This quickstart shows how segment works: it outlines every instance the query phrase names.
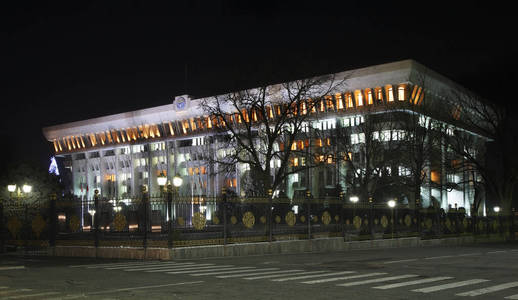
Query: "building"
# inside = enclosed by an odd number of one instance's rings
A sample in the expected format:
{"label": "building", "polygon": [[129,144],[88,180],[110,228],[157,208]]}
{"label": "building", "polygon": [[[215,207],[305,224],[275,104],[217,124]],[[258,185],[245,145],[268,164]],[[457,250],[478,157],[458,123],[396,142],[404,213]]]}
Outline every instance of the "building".
{"label": "building", "polygon": [[[156,178],[162,174],[171,179],[176,173],[185,179],[179,193],[185,196],[218,196],[223,186],[239,195],[245,195],[241,180],[246,172],[246,166],[238,166],[235,173],[228,176],[213,172],[208,163],[210,155],[216,155],[214,150],[231,151],[231,149],[218,149],[211,120],[199,106],[203,99],[194,99],[185,95],[176,97],[172,104],[43,128],[43,132],[57,156],[64,157],[66,167],[71,170],[73,181],[72,194],[84,199],[91,199],[96,188],[104,198],[128,199],[139,194],[141,186],[146,185],[151,194],[157,194],[161,191]],[[418,122],[420,126],[429,130],[439,130],[451,135],[456,127],[432,112],[418,112],[402,106],[386,109],[392,105],[408,103],[418,106],[427,97],[436,107],[447,108],[454,120],[460,118],[461,110],[449,97],[448,91],[454,90],[464,94],[465,90],[446,78],[411,60],[396,62],[343,72],[336,75],[344,79],[343,89],[326,97],[316,109],[320,117],[313,120],[309,126],[324,133],[324,138],[317,143],[326,143],[326,136],[336,136],[338,128],[347,129],[343,142],[336,143],[348,146],[346,154],[350,159],[363,163],[367,158],[361,145],[365,143],[366,133],[356,129],[368,119],[389,114],[399,119],[418,114]],[[418,193],[424,207],[432,205],[434,198],[443,209],[456,206],[469,208],[473,201],[475,192],[472,181],[476,174],[473,170],[446,168],[460,158],[449,157],[446,147],[438,144],[437,149],[439,164],[428,161],[422,171],[426,178],[421,185]],[[298,191],[310,189],[316,197],[337,196],[337,185],[343,191],[351,193],[356,185],[352,179],[349,183],[346,176],[358,176],[348,171],[348,164],[335,156],[322,157],[323,167],[307,169],[300,174],[294,174],[285,182],[283,190],[289,198],[299,195]],[[411,134],[399,125],[388,127],[386,120],[377,122],[381,127],[366,134],[381,144],[399,140],[406,141]],[[389,178],[411,176],[412,169],[402,164],[393,163],[378,170],[378,176]],[[395,195],[401,202],[415,203],[410,192],[405,196]],[[472,132],[464,130],[468,134],[484,139]],[[292,163],[301,164],[297,158]]]}

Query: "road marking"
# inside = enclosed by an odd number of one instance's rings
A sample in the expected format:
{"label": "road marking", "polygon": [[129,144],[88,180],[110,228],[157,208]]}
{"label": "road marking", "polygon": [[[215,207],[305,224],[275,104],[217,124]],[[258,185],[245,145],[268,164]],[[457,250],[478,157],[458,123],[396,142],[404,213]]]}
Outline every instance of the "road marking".
{"label": "road marking", "polygon": [[506,283],[486,288],[483,288],[475,290],[457,294],[455,295],[459,296],[477,296],[493,292],[499,291],[510,288],[516,287],[518,286],[518,282],[508,282],[510,283]]}
{"label": "road marking", "polygon": [[205,281],[194,281],[190,282],[184,282],[168,284],[159,285],[147,286],[138,287],[126,288],[117,289],[102,291],[90,293],[86,294],[88,295],[94,295],[108,293],[112,293],[128,291],[145,289],[156,288],[173,286],[182,285],[186,285],[193,284],[202,283]]}
{"label": "road marking", "polygon": [[43,293],[31,294],[27,294],[15,296],[11,296],[6,299],[16,299],[32,297],[36,297],[47,296],[60,294],[60,292],[41,292]]}
{"label": "road marking", "polygon": [[194,264],[190,265],[174,266],[159,266],[151,267],[141,268],[123,269],[123,271],[130,272],[140,271],[155,270],[163,269],[182,270],[188,270],[194,268],[202,268],[213,267],[216,265],[214,264],[206,263],[208,264]]}
{"label": "road marking", "polygon": [[[278,274],[276,275],[272,275],[258,276],[242,278],[248,280],[253,280],[270,278],[281,277],[286,276],[286,274]],[[326,271],[312,271],[308,272],[303,272],[288,274],[291,275],[305,275],[321,273],[328,272]]]}
{"label": "road marking", "polygon": [[352,286],[367,284],[373,283],[390,281],[415,277],[417,277],[420,275],[409,274],[407,275],[403,275],[387,277],[372,279],[361,281],[352,282],[341,284],[336,285],[345,287]]}
{"label": "road marking", "polygon": [[445,255],[445,256],[429,257],[423,259],[428,260],[441,259],[444,258],[451,258],[455,256],[451,255]]}
{"label": "road marking", "polygon": [[[167,268],[175,268],[191,266],[196,265],[195,263],[182,263],[180,264],[168,264],[152,265],[148,265],[140,267],[133,266],[128,268],[129,267],[124,267],[127,269],[121,268],[124,269],[125,271],[132,270],[144,270],[148,269]],[[114,268],[110,268],[111,271]],[[205,264],[205,265],[209,265],[209,264]],[[210,265],[214,265],[212,264],[210,264]]]}
{"label": "road marking", "polygon": [[335,272],[320,274],[311,275],[294,277],[290,277],[278,279],[272,279],[271,281],[281,282],[285,281],[296,280],[312,278],[317,277],[331,276],[336,275],[341,275],[346,274],[357,273],[353,271],[343,271],[341,272]]}
{"label": "road marking", "polygon": [[86,294],[79,294],[77,295],[67,295],[62,297],[52,298],[47,298],[44,300],[56,300],[73,299],[82,298],[86,298]]}
{"label": "road marking", "polygon": [[241,277],[259,275],[271,275],[278,274],[276,275],[283,274],[279,276],[283,276],[287,275],[284,273],[288,273],[302,271],[304,270],[281,270],[279,271],[273,271],[254,273],[236,274],[232,275],[228,275],[216,276],[218,278],[228,278]]}
{"label": "road marking", "polygon": [[14,290],[8,290],[0,291],[0,296],[2,295],[6,295],[14,293],[23,292],[28,292],[33,290],[29,289],[16,289]]}
{"label": "road marking", "polygon": [[488,254],[495,254],[508,252],[505,250],[499,250],[497,251],[492,251],[486,253]]}
{"label": "road marking", "polygon": [[26,267],[22,266],[8,266],[4,267],[0,267],[0,271],[7,270],[12,270],[23,269]]}
{"label": "road marking", "polygon": [[[103,269],[112,270],[120,270],[127,269],[140,268],[144,268],[148,267],[149,268],[153,267],[166,266],[174,266],[179,265],[176,263],[150,263],[152,264],[148,264],[140,266],[125,266],[107,267]],[[191,263],[185,263],[188,264],[193,264]]]}
{"label": "road marking", "polygon": [[383,264],[391,264],[396,263],[407,262],[416,261],[419,259],[406,259],[404,260],[399,260],[386,262]]}
{"label": "road marking", "polygon": [[378,289],[382,289],[382,290],[395,288],[412,285],[420,284],[425,283],[429,283],[443,280],[452,279],[454,278],[452,277],[435,277],[431,278],[428,278],[417,280],[405,282],[391,284],[380,286],[374,287],[372,288]]}
{"label": "road marking", "polygon": [[[181,274],[198,273],[210,271],[211,270],[206,269],[204,270],[194,270],[182,271],[164,272],[167,274]],[[224,270],[232,270],[251,269],[255,269],[255,267],[237,267],[239,268],[232,267],[228,267],[222,268],[215,266],[217,267],[213,267],[213,271]]]}
{"label": "road marking", "polygon": [[469,280],[452,283],[440,285],[424,288],[412,290],[412,291],[417,292],[427,293],[439,291],[443,290],[448,289],[465,286],[480,283],[489,281],[490,280],[482,279],[471,279],[473,280]]}
{"label": "road marking", "polygon": [[189,268],[168,268],[156,269],[145,271],[146,272],[154,273],[155,272],[160,272],[179,271],[188,270],[197,269],[195,270],[202,269],[211,269],[216,268],[214,269],[222,268],[226,268],[235,267],[232,265],[213,265],[211,266],[204,266],[200,267],[196,266],[193,266]]}
{"label": "road marking", "polygon": [[473,256],[482,255],[482,253],[470,253],[468,254],[463,254],[457,255],[458,257]]}
{"label": "road marking", "polygon": [[369,277],[383,275],[387,274],[388,273],[379,272],[377,273],[370,273],[358,275],[349,276],[333,278],[323,279],[309,281],[303,282],[301,283],[308,284],[314,284],[327,282],[343,280],[347,280],[352,279]]}
{"label": "road marking", "polygon": [[518,294],[514,294],[516,295],[512,295],[504,298],[505,299],[518,299]]}
{"label": "road marking", "polygon": [[4,286],[0,286],[0,289],[7,289],[9,287]]}
{"label": "road marking", "polygon": [[509,250],[512,252],[518,252],[518,249],[513,249],[515,250]]}
{"label": "road marking", "polygon": [[[135,261],[131,262],[127,262],[111,263],[93,264],[72,265],[68,266],[72,268],[93,267],[114,266],[123,265],[143,265],[150,262],[144,262],[140,261],[136,262]],[[152,261],[155,262],[157,261]]]}
{"label": "road marking", "polygon": [[[214,272],[211,272],[194,274],[190,274],[190,276],[207,276],[212,275],[229,274],[242,273],[252,271],[249,269],[250,270],[243,269],[245,270],[231,270],[233,269],[230,270]],[[253,271],[270,271],[279,270],[279,268],[264,268],[260,269],[256,269]]]}

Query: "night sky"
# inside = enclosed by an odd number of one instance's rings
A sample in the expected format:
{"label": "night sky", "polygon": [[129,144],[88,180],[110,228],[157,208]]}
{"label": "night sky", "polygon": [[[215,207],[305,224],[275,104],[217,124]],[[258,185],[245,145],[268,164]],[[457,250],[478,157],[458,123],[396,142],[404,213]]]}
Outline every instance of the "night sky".
{"label": "night sky", "polygon": [[[514,101],[517,62],[516,21],[511,4],[465,2],[461,4],[434,2],[351,2],[338,6],[332,2],[261,1],[256,5],[243,1],[172,1],[174,5],[157,5],[150,1],[87,1],[49,2],[5,1],[1,6],[1,82],[2,115],[1,119],[2,163],[25,161],[47,166],[51,150],[41,131],[41,127],[171,103],[170,96],[188,94],[199,97],[314,75],[336,72],[405,59],[414,59],[492,101],[507,103]],[[422,3],[433,6],[423,8]]]}

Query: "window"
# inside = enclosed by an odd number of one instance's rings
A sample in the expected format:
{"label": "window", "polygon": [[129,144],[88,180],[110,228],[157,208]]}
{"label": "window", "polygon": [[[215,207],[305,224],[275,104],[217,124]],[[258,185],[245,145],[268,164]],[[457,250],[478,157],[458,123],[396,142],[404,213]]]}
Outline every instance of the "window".
{"label": "window", "polygon": [[335,96],[336,101],[338,109],[344,109],[344,105],[342,95],[339,93],[338,92]]}
{"label": "window", "polygon": [[398,89],[398,100],[400,101],[404,101],[406,96],[405,94],[405,90],[406,90],[405,86],[399,86]]}
{"label": "window", "polygon": [[346,107],[349,108],[353,108],[353,102],[351,93],[347,93],[345,94],[346,100]]}
{"label": "window", "polygon": [[350,124],[350,119],[348,118],[344,118],[342,121],[343,128],[344,127],[348,127],[352,124]]}
{"label": "window", "polygon": [[378,131],[374,131],[372,134],[372,139],[375,140],[379,140],[379,133]]}
{"label": "window", "polygon": [[387,97],[388,102],[393,102],[394,100],[393,89],[391,85],[387,85],[386,87],[386,91]]}
{"label": "window", "polygon": [[401,176],[410,176],[411,174],[410,168],[407,168],[403,166],[399,166],[398,169],[398,175]]}
{"label": "window", "polygon": [[363,99],[362,92],[361,90],[357,90],[355,91],[356,105],[359,106],[363,106]]}
{"label": "window", "polygon": [[351,144],[358,144],[359,142],[358,134],[351,134]]}

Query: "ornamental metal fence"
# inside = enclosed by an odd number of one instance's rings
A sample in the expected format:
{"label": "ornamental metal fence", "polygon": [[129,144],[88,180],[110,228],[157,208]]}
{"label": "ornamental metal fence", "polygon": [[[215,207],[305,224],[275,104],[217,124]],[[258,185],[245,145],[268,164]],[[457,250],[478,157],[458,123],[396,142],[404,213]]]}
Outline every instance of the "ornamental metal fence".
{"label": "ornamental metal fence", "polygon": [[349,241],[406,237],[418,237],[425,239],[467,235],[485,236],[514,236],[518,225],[518,214],[508,217],[497,215],[478,216],[473,213],[469,216],[463,208],[446,211],[434,207],[417,209],[399,203],[392,209],[385,203],[370,202],[353,204],[341,198],[304,198],[286,199],[262,197],[254,198],[219,197],[178,197],[167,193],[163,196],[150,197],[146,195],[130,199],[94,199],[82,200],[50,199],[29,204],[13,202],[0,202],[0,250],[20,247],[26,250],[36,250],[50,246],[137,247],[155,247],[164,248],[289,240],[299,240],[336,237]]}

